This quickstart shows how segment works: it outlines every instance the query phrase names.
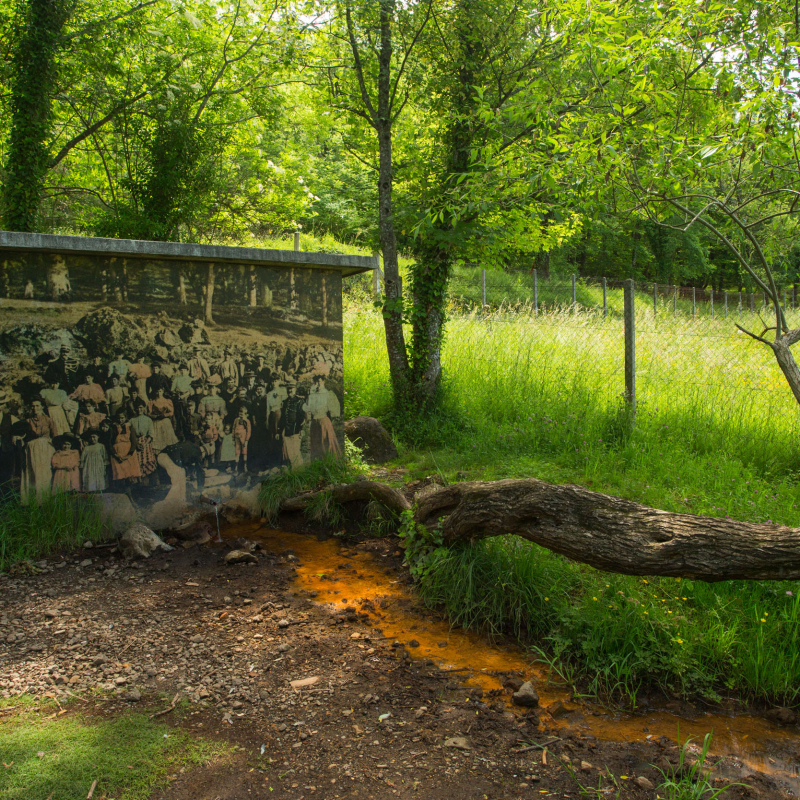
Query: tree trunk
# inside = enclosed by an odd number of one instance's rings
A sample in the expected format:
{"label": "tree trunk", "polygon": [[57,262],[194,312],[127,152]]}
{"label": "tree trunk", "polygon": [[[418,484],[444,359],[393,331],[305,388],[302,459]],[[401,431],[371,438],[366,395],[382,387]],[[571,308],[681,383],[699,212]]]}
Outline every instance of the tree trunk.
{"label": "tree trunk", "polygon": [[[432,528],[440,524],[445,545],[511,534],[517,535],[561,555],[604,571],[629,575],[678,577],[713,582],[736,579],[753,580],[800,580],[800,529],[662,511],[572,485],[553,485],[534,479],[455,483],[423,497],[418,503],[414,521]],[[369,480],[325,488],[337,502],[376,499],[398,514],[411,507],[406,497],[397,490]],[[281,511],[304,511],[318,492],[312,492],[282,502]]]}
{"label": "tree trunk", "polygon": [[214,268],[214,263],[208,263],[204,303],[204,320],[206,324],[214,324],[213,315],[213,297],[215,285]]}
{"label": "tree trunk", "polygon": [[13,49],[11,86],[9,104],[11,115],[2,197],[3,227],[12,231],[34,231],[46,174],[50,163],[50,142],[52,134],[52,102],[58,70],[58,54],[63,44],[62,33],[72,5],[62,0],[30,0],[21,5],[23,18],[20,26],[21,36]]}
{"label": "tree trunk", "polygon": [[290,280],[289,301],[290,309],[295,312],[298,308],[296,291],[295,284],[295,272],[294,268],[290,268]]}
{"label": "tree trunk", "polygon": [[257,305],[257,298],[258,294],[257,289],[257,278],[255,268],[256,267],[252,266],[249,268],[248,279],[248,303],[251,308],[255,308]]}
{"label": "tree trunk", "polygon": [[327,281],[325,276],[323,275],[321,279],[322,283],[322,325],[326,327],[328,323],[327,304],[328,301],[327,296]]}
{"label": "tree trunk", "polygon": [[70,283],[68,269],[65,259],[60,255],[52,255],[50,259],[46,277],[48,290],[51,300],[56,301],[60,301],[66,298],[70,291]]}
{"label": "tree trunk", "polygon": [[380,242],[383,256],[384,290],[383,314],[390,375],[395,396],[399,398],[405,394],[408,366],[402,322],[402,300],[396,234],[393,215],[393,156],[392,152],[391,63],[393,49],[391,24],[394,7],[394,0],[380,0],[380,40],[378,90],[378,113],[374,122],[379,144],[379,168],[378,185]]}
{"label": "tree trunk", "polygon": [[413,304],[411,311],[413,342],[410,371],[409,391],[418,407],[425,407],[436,397],[440,384],[442,367],[441,362],[441,349],[444,321],[444,310],[450,267],[450,255],[436,245],[429,247],[422,247],[415,251],[416,262],[412,269],[413,284],[412,288]]}
{"label": "tree trunk", "polygon": [[177,302],[181,305],[187,305],[186,284],[186,278],[185,273],[182,267],[177,267],[177,277],[176,296]]}
{"label": "tree trunk", "polygon": [[[334,485],[323,491],[330,491],[333,500],[339,503],[376,500],[397,514],[410,510],[411,506],[407,499],[395,489],[384,484],[365,480],[347,484]],[[313,498],[317,496],[319,492],[311,492],[282,501],[280,508],[281,512],[303,511],[309,506]]]}
{"label": "tree trunk", "polygon": [[606,571],[632,575],[654,575],[689,578],[712,582],[735,579],[764,580],[800,579],[800,529],[661,511],[572,485],[552,485],[533,479],[454,484],[421,500],[416,516],[418,522],[431,523],[446,515],[441,527],[447,544],[513,533],[572,559]]}

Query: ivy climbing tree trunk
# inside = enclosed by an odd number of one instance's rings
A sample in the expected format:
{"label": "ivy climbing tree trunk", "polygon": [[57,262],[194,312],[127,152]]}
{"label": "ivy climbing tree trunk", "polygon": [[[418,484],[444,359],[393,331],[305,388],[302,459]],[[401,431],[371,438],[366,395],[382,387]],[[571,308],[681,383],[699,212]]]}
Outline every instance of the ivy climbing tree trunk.
{"label": "ivy climbing tree trunk", "polygon": [[18,41],[13,56],[11,95],[11,124],[5,168],[6,178],[2,187],[2,205],[3,225],[7,230],[29,232],[34,230],[45,179],[51,160],[49,141],[52,133],[52,100],[58,72],[57,58],[63,39],[63,30],[71,12],[71,3],[66,0],[27,0],[22,5],[22,18]]}

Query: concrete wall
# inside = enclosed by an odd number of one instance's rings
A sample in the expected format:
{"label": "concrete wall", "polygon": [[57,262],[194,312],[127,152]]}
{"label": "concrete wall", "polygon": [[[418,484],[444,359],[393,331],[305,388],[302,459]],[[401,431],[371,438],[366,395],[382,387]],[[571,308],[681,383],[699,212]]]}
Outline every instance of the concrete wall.
{"label": "concrete wall", "polygon": [[140,517],[156,529],[180,524],[201,495],[225,502],[251,489],[271,473],[343,450],[341,265],[264,266],[256,262],[213,262],[50,251],[46,248],[0,251],[0,484],[30,498],[54,491],[92,492],[127,497]]}

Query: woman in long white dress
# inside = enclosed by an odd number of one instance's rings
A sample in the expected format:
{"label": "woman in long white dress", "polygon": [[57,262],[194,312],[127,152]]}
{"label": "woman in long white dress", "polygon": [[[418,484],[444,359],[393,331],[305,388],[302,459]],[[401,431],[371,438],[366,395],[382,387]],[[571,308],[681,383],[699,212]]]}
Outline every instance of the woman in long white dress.
{"label": "woman in long white dress", "polygon": [[52,419],[44,413],[42,401],[34,400],[31,404],[30,412],[27,421],[29,430],[26,434],[25,459],[25,466],[21,478],[21,494],[24,500],[34,497],[40,500],[51,491],[52,473],[51,461],[56,449],[52,446],[52,439],[55,435],[55,427]]}
{"label": "woman in long white dress", "polygon": [[49,387],[41,390],[40,395],[46,407],[48,415],[53,422],[55,435],[61,435],[70,432],[71,427],[68,421],[67,416],[63,407],[69,400],[67,393],[63,390],[59,388],[60,385],[58,381],[52,381]]}

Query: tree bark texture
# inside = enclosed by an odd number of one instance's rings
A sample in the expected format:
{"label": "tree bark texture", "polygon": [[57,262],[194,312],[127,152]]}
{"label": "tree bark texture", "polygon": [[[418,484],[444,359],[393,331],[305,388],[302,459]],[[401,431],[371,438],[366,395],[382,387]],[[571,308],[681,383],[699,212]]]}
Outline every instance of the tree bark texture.
{"label": "tree bark texture", "polygon": [[800,578],[800,529],[662,511],[572,485],[553,485],[533,479],[455,484],[423,498],[416,515],[418,521],[430,525],[443,516],[442,529],[446,544],[513,533],[559,554],[602,570],[631,575],[655,575],[696,579],[712,582],[735,579],[780,580]]}
{"label": "tree bark texture", "polygon": [[215,286],[214,263],[209,263],[207,267],[207,274],[204,304],[204,322],[207,324],[214,324],[213,315],[213,298]]}
{"label": "tree bark texture", "polygon": [[396,233],[392,208],[393,178],[392,132],[392,37],[392,19],[394,11],[394,0],[380,0],[380,37],[377,114],[373,114],[373,125],[377,133],[379,148],[378,198],[379,202],[379,233],[383,257],[384,289],[385,298],[383,315],[391,380],[396,396],[404,390],[407,378],[408,366],[400,305],[402,301]]}
{"label": "tree bark texture", "polygon": [[[404,495],[393,488],[379,482],[367,481],[358,481],[353,483],[334,485],[323,491],[330,491],[333,500],[340,503],[376,500],[392,511],[398,514],[411,509],[411,505]],[[280,511],[304,511],[318,492],[310,492],[282,501]]]}
{"label": "tree bark texture", "polygon": [[[604,571],[630,575],[679,577],[714,582],[737,579],[754,580],[800,580],[800,529],[662,511],[573,485],[553,485],[534,479],[458,483],[435,491],[419,499],[414,520],[431,528],[440,524],[446,546],[511,533],[557,553]],[[329,487],[335,501],[377,500],[398,514],[412,507],[407,498],[398,490],[376,482],[365,481]],[[303,511],[316,493],[310,493],[282,502],[281,511]]]}

